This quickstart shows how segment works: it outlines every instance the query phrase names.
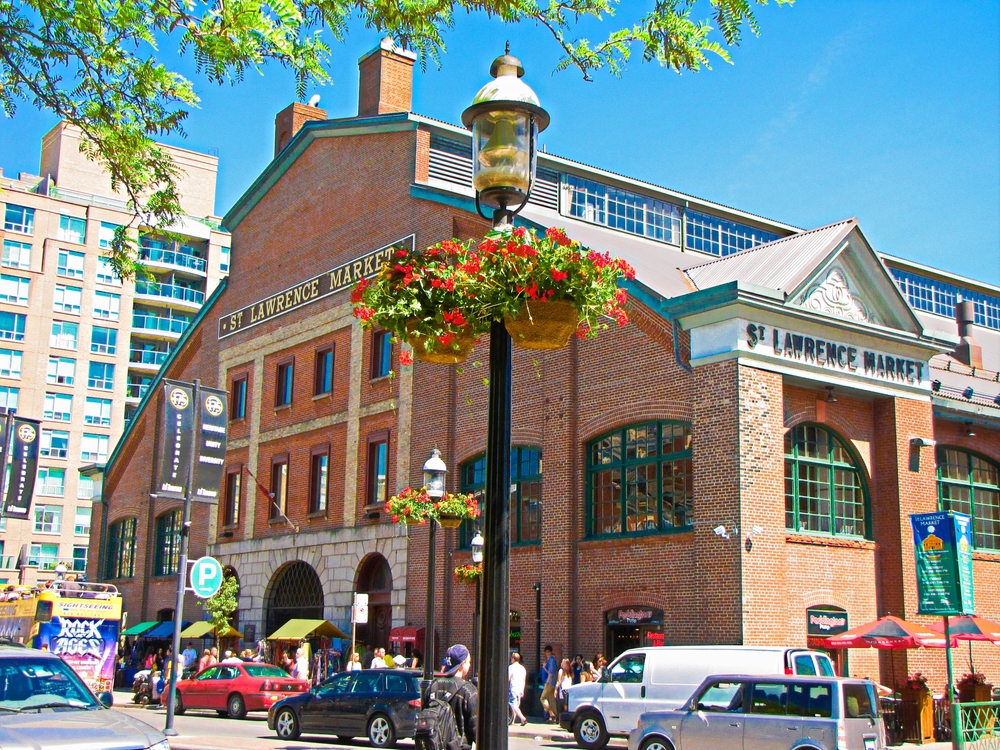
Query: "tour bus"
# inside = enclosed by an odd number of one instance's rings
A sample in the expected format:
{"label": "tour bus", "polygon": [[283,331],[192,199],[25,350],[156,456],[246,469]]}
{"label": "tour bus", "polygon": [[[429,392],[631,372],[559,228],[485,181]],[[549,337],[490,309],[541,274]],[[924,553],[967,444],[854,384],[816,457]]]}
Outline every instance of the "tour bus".
{"label": "tour bus", "polygon": [[14,587],[0,594],[7,601],[0,601],[0,639],[48,651],[62,658],[95,693],[112,691],[123,600],[114,585],[59,580],[52,582],[50,587],[30,590]]}

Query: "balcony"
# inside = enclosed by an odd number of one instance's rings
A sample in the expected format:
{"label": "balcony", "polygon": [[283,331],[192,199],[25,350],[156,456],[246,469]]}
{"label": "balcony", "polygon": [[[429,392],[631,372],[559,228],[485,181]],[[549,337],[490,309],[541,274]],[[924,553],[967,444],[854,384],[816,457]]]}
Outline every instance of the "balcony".
{"label": "balcony", "polygon": [[140,247],[139,256],[140,260],[145,262],[178,268],[204,275],[207,267],[206,260],[195,255],[185,252],[144,246]]}
{"label": "balcony", "polygon": [[142,384],[130,383],[127,385],[126,398],[129,399],[133,399],[137,401],[142,399],[148,390],[150,384]]}
{"label": "balcony", "polygon": [[135,286],[135,292],[137,297],[151,298],[156,301],[165,301],[178,302],[196,307],[200,307],[204,302],[205,297],[204,292],[182,286],[145,281],[136,281]]}
{"label": "balcony", "polygon": [[170,353],[169,351],[162,351],[139,349],[130,349],[129,360],[130,366],[134,365],[147,366],[154,369],[158,369],[166,360]]}
{"label": "balcony", "polygon": [[186,330],[190,323],[188,319],[164,317],[138,313],[133,315],[132,323],[133,329],[156,333],[167,339],[177,339]]}

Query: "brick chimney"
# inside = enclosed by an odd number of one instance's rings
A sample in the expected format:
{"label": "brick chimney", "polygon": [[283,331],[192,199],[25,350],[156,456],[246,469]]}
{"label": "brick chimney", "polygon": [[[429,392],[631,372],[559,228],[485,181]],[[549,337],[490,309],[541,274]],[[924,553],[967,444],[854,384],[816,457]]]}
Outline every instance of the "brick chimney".
{"label": "brick chimney", "polygon": [[967,365],[976,368],[983,368],[982,348],[971,335],[971,327],[975,321],[974,305],[972,301],[957,302],[955,309],[956,319],[961,340],[954,352],[955,358]]}
{"label": "brick chimney", "polygon": [[390,37],[385,37],[378,46],[359,59],[360,84],[358,116],[363,117],[398,112],[410,112],[412,104],[412,70],[417,57],[414,52],[397,47]]}
{"label": "brick chimney", "polygon": [[326,111],[315,106],[319,100],[318,94],[310,100],[311,104],[293,103],[277,114],[275,118],[275,130],[274,153],[275,158],[282,151],[306,122],[313,120],[323,120],[327,119]]}

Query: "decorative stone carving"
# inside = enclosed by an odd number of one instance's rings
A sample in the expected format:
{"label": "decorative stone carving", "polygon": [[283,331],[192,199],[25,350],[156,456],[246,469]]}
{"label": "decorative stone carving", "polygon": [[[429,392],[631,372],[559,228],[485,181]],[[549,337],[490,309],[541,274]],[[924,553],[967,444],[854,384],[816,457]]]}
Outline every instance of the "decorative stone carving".
{"label": "decorative stone carving", "polygon": [[823,281],[813,285],[805,294],[802,303],[804,308],[832,316],[861,322],[876,323],[875,316],[853,293],[843,272],[838,268],[832,268]]}

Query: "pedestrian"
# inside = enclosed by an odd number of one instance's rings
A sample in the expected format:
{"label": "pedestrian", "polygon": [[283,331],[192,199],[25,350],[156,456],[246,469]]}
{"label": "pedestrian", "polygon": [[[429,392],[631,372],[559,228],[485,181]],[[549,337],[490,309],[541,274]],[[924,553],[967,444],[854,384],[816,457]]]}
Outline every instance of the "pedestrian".
{"label": "pedestrian", "polygon": [[604,678],[606,669],[608,662],[602,653],[597,653],[593,662],[594,667],[593,674],[594,681],[599,681]]}
{"label": "pedestrian", "polygon": [[511,655],[511,663],[508,668],[508,672],[509,692],[508,696],[510,706],[514,714],[515,720],[519,722],[521,726],[525,726],[527,722],[526,718],[522,712],[520,706],[525,691],[526,679],[526,669],[521,663],[521,658],[519,653],[516,652]]}
{"label": "pedestrian", "polygon": [[226,664],[238,663],[242,663],[242,660],[234,654],[231,650],[227,650],[224,654],[224,658],[221,663]]}
{"label": "pedestrian", "polygon": [[474,684],[464,680],[471,668],[472,659],[468,648],[457,643],[448,649],[444,662],[444,673],[455,680],[455,686],[450,702],[455,718],[463,750],[467,750],[476,743],[478,714],[478,691]]}
{"label": "pedestrian", "polygon": [[422,661],[423,657],[422,653],[419,649],[413,648],[412,655],[410,660],[409,667],[412,669],[422,668]]}
{"label": "pedestrian", "polygon": [[595,669],[592,661],[585,661],[581,670],[580,677],[581,683],[585,683],[594,681],[594,673]]}
{"label": "pedestrian", "polygon": [[210,651],[211,660],[210,662],[210,666],[213,666],[219,663],[219,651],[217,647],[212,647]]}
{"label": "pedestrian", "polygon": [[350,660],[346,666],[346,671],[356,671],[362,669],[361,664],[361,656],[356,652],[352,652]]}
{"label": "pedestrian", "polygon": [[374,655],[370,663],[369,668],[378,669],[386,668],[386,663],[384,657],[384,649],[380,648],[374,651]]}
{"label": "pedestrian", "polygon": [[557,708],[556,712],[557,718],[566,708],[568,698],[567,689],[573,685],[573,668],[571,662],[568,658],[564,658],[561,662],[556,681],[556,696]]}
{"label": "pedestrian", "polygon": [[195,662],[198,658],[198,654],[192,643],[188,642],[184,651],[182,652],[185,670],[193,666]]}
{"label": "pedestrian", "polygon": [[581,681],[581,675],[584,663],[582,654],[576,654],[572,662],[573,676],[573,684],[579,684]]}
{"label": "pedestrian", "polygon": [[371,664],[373,659],[375,655],[375,651],[372,646],[368,645],[364,647],[366,648],[365,652],[361,660],[363,670],[371,668]]}
{"label": "pedestrian", "polygon": [[555,696],[558,664],[553,654],[552,645],[545,645],[544,650],[544,662],[541,669],[541,676],[543,687],[540,702],[547,715],[547,723],[554,723],[558,720],[553,708],[553,704]]}
{"label": "pedestrian", "polygon": [[206,669],[211,665],[211,653],[209,649],[205,648],[201,657],[198,663],[198,673],[200,673]]}
{"label": "pedestrian", "polygon": [[296,656],[292,671],[290,676],[303,680],[309,680],[309,674],[308,661],[304,649],[300,647],[296,651],[295,657]]}

